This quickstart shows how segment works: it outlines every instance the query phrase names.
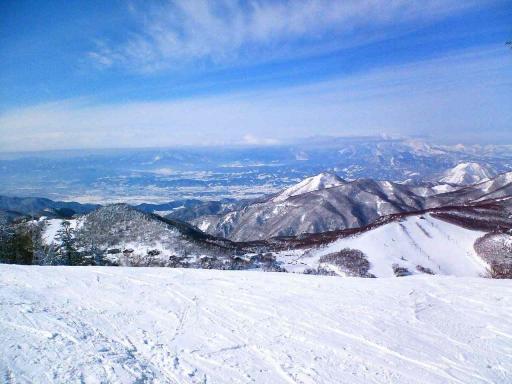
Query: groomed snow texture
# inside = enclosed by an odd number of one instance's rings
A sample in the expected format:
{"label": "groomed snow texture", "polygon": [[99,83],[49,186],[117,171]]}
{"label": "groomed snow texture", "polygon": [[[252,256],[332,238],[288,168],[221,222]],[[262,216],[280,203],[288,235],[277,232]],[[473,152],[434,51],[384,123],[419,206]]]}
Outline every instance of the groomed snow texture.
{"label": "groomed snow texture", "polygon": [[384,383],[509,383],[512,375],[512,284],[510,280],[424,276],[383,279],[367,279],[240,271],[189,270],[158,268],[0,266],[0,381],[16,383]]}

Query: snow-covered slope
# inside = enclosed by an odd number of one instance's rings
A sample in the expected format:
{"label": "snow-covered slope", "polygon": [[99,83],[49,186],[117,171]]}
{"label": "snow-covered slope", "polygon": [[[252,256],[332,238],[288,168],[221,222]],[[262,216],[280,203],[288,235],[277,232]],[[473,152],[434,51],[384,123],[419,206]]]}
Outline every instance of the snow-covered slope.
{"label": "snow-covered slope", "polygon": [[91,267],[45,267],[0,265],[0,381],[11,383],[248,383],[355,383],[434,384],[509,383],[512,366],[510,339],[512,332],[512,282],[508,280],[419,276],[397,279],[346,279],[288,274],[203,270]]}
{"label": "snow-covered slope", "polygon": [[38,220],[45,223],[42,235],[42,239],[45,245],[50,245],[53,243],[59,243],[58,236],[58,232],[62,229],[62,225],[65,220],[70,224],[70,228],[75,229],[80,226],[80,220],[74,219],[67,220],[59,219],[47,219],[46,217],[42,217]]}
{"label": "snow-covered slope", "polygon": [[441,183],[444,183],[460,185],[467,185],[477,183],[491,178],[496,175],[493,170],[487,167],[477,163],[471,162],[465,162],[459,164],[453,168],[445,172],[440,180]]}
{"label": "snow-covered slope", "polygon": [[[364,257],[369,263],[368,273],[377,277],[390,277],[396,275],[393,266],[407,269],[408,274],[424,273],[428,271],[435,274],[461,276],[481,276],[487,274],[488,266],[475,252],[473,247],[476,240],[483,236],[485,232],[470,230],[435,218],[430,214],[412,216],[386,224],[356,235],[340,239],[319,248],[314,248],[304,251],[281,252],[278,258],[283,262],[286,269],[297,272],[301,272],[309,268],[321,267],[335,272],[342,275],[351,275],[351,271],[340,267],[331,262],[322,262],[322,257],[328,255],[334,255],[343,250],[358,250],[362,252]],[[348,264],[346,258],[343,263]]]}
{"label": "snow-covered slope", "polygon": [[280,193],[275,197],[272,200],[276,202],[283,201],[292,196],[300,195],[301,194],[341,185],[346,182],[338,176],[334,174],[328,172],[324,172],[319,174],[312,177],[307,178],[296,184],[286,189]]}

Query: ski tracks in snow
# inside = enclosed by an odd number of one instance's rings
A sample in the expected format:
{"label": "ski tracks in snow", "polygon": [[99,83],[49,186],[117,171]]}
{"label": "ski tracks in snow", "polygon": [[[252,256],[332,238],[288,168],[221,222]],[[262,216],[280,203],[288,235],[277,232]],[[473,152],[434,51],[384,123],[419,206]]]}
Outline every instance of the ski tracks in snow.
{"label": "ski tracks in snow", "polygon": [[512,352],[510,345],[512,330],[512,287],[510,282],[481,279],[422,277],[395,279],[365,279],[250,272],[145,268],[69,267],[28,267],[0,265],[0,382],[33,383],[379,383],[506,383],[512,371]]}

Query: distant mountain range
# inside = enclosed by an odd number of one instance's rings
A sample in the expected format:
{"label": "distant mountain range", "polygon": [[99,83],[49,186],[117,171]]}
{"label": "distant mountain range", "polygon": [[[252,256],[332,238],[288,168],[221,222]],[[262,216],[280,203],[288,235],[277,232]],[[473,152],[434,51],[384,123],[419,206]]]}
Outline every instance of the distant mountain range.
{"label": "distant mountain range", "polygon": [[[336,174],[345,180],[367,179],[386,180],[400,183],[413,182],[437,181],[443,177],[448,177],[447,183],[459,184],[459,179],[442,173],[460,163],[477,163],[482,167],[500,173],[512,170],[512,145],[441,145],[418,139],[379,137],[313,137],[281,145],[261,147],[203,148],[170,148],[51,152],[8,154],[0,154],[0,195],[42,197],[65,201],[74,201],[103,204],[121,202],[137,205],[143,203],[157,204],[183,200],[219,201],[223,199],[252,199],[280,191],[310,176],[326,171]],[[474,178],[463,182],[477,182]]]}
{"label": "distant mountain range", "polygon": [[55,217],[62,218],[70,218],[76,214],[84,214],[93,211],[101,206],[97,204],[84,204],[73,202],[54,201],[46,198],[30,197],[20,197],[0,196],[0,213],[3,212],[11,218],[17,218],[27,216],[39,217],[44,216],[51,218]]}
{"label": "distant mountain range", "polygon": [[[99,204],[84,204],[76,202],[54,201],[46,198],[30,197],[22,197],[0,196],[0,215],[8,217],[10,221],[26,217],[31,217],[38,218],[44,216],[48,218],[56,218],[69,219],[76,215],[80,215],[89,213],[103,206]],[[195,199],[187,199],[158,204],[144,203],[133,206],[138,210],[149,213],[154,213],[170,219],[178,219],[184,221],[191,220],[199,216],[215,214],[221,214],[241,207],[249,203],[250,201],[230,199],[224,199],[217,201],[203,201]]]}
{"label": "distant mountain range", "polygon": [[247,241],[271,238],[277,236],[293,236],[309,233],[318,233],[342,229],[361,227],[370,224],[382,216],[398,213],[411,212],[430,208],[467,205],[512,195],[512,172],[501,174],[491,179],[486,179],[487,174],[474,173],[476,167],[472,166],[462,167],[458,165],[453,172],[458,173],[462,180],[477,179],[481,177],[484,181],[468,186],[447,185],[443,183],[433,184],[400,184],[388,181],[380,181],[369,179],[360,179],[349,182],[344,181],[335,175],[325,173],[306,179],[300,183],[285,190],[280,194],[222,215],[205,216],[192,220],[193,224],[209,234],[228,238],[235,241]]}
{"label": "distant mountain range", "polygon": [[[28,199],[2,198],[0,207],[6,215],[22,211],[13,225],[33,232],[34,227],[41,231],[40,264],[54,259],[72,243],[75,251],[101,264],[231,269],[252,269],[367,277],[400,276],[419,273],[475,276],[512,277],[512,171],[489,178],[479,167],[460,165],[445,174],[457,174],[462,181],[478,177],[479,182],[469,185],[446,184],[441,182],[405,183],[367,179],[348,181],[328,172],[318,174],[268,197],[251,202],[223,201],[211,208],[195,201],[188,207],[170,203],[171,216],[166,217],[141,210],[154,210],[162,214],[163,205],[131,207],[125,204],[99,206],[56,202],[46,199]],[[186,213],[192,225],[172,218],[175,209]],[[201,212],[214,210],[222,214],[197,217]],[[63,231],[67,220],[71,229],[67,240]]]}

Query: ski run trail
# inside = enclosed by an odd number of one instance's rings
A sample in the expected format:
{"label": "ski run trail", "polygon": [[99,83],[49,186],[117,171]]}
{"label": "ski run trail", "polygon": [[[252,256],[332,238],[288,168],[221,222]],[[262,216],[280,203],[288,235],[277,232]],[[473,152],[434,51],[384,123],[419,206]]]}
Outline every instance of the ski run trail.
{"label": "ski run trail", "polygon": [[9,383],[405,383],[512,383],[512,281],[434,276],[370,279],[243,271],[194,270],[158,268],[84,267],[47,267],[0,265],[0,382]]}

